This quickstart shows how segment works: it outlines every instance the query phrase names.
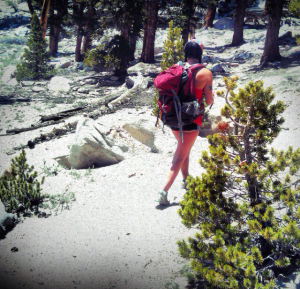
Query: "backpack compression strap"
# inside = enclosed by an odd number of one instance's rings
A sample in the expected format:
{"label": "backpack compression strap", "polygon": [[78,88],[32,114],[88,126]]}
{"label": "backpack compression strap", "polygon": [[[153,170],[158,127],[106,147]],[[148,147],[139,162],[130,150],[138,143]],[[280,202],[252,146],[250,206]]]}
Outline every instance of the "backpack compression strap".
{"label": "backpack compression strap", "polygon": [[174,95],[173,100],[174,98],[174,103],[177,119],[178,119],[179,133],[182,143],[183,141],[183,127],[181,115],[181,104],[180,100],[178,96],[172,88],[172,91]]}

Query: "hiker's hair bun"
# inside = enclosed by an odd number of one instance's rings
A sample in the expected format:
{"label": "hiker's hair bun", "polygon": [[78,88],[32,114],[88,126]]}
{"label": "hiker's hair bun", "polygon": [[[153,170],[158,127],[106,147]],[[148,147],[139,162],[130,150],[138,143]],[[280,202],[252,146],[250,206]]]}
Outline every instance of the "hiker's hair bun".
{"label": "hiker's hair bun", "polygon": [[203,62],[202,61],[202,45],[195,39],[192,40],[187,42],[184,48],[185,60],[186,63],[187,59],[188,58],[194,58],[198,59],[199,63]]}

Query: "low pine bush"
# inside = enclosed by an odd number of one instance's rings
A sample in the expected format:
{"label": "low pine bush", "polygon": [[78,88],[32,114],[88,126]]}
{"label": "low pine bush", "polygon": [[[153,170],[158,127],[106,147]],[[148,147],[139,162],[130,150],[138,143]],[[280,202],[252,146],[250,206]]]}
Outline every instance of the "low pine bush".
{"label": "low pine bush", "polygon": [[237,78],[233,77],[230,79],[224,78],[226,90],[216,93],[221,97],[225,98],[226,104],[221,111],[222,115],[230,120],[219,124],[220,133],[208,137],[210,151],[203,151],[199,163],[206,171],[201,176],[189,177],[186,192],[180,204],[179,214],[184,225],[189,228],[194,227],[199,230],[194,236],[178,242],[180,255],[190,261],[190,271],[188,275],[191,285],[196,288],[275,288],[275,277],[280,273],[288,274],[300,266],[300,228],[299,187],[300,149],[294,150],[289,146],[284,152],[273,149],[270,145],[279,132],[284,119],[280,116],[286,108],[282,101],[274,102],[275,96],[270,88],[263,89],[263,81],[252,82],[235,92]]}
{"label": "low pine bush", "polygon": [[0,197],[5,207],[7,212],[11,213],[18,213],[21,211],[27,211],[35,209],[37,211],[39,206],[43,201],[44,196],[40,193],[42,192],[41,186],[44,182],[44,176],[39,182],[37,179],[37,173],[32,165],[31,168],[27,163],[26,154],[24,150],[22,150],[19,156],[17,156],[11,160],[11,165],[10,169],[8,173],[1,176],[0,181]]}

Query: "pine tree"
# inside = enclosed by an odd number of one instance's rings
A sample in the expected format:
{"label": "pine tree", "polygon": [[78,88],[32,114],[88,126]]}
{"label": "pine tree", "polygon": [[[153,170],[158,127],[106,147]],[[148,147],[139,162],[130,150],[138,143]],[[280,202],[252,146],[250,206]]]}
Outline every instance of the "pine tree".
{"label": "pine tree", "polygon": [[37,180],[37,172],[33,171],[34,167],[27,164],[26,154],[23,149],[20,154],[20,155],[11,160],[11,165],[9,173],[0,177],[0,198],[5,206],[8,213],[9,212],[15,212],[19,213],[19,211],[22,207],[25,211],[32,209],[34,206],[37,210],[39,204],[43,202],[43,197],[41,194],[41,186],[44,182],[44,178],[40,181]]}
{"label": "pine tree", "polygon": [[178,62],[183,60],[183,41],[181,35],[181,29],[178,27],[173,27],[173,22],[172,19],[169,23],[169,27],[167,33],[167,38],[163,43],[163,49],[164,51],[162,55],[161,69],[162,71]]}
{"label": "pine tree", "polygon": [[[162,55],[161,67],[161,71],[162,71],[178,62],[183,60],[184,55],[183,54],[183,41],[181,35],[181,29],[178,27],[173,27],[173,23],[172,19],[169,23],[169,26],[167,34],[167,38],[163,43],[163,49],[164,51]],[[152,105],[152,114],[154,115],[158,115],[159,113],[159,109],[157,103],[158,97],[158,93],[157,90],[153,98]]]}
{"label": "pine tree", "polygon": [[192,271],[189,275],[189,279],[207,288],[274,288],[274,279],[277,274],[286,272],[300,265],[300,228],[299,187],[300,149],[294,150],[290,147],[285,151],[278,151],[268,147],[280,131],[280,127],[284,120],[280,115],[286,108],[281,101],[273,102],[275,96],[270,88],[264,89],[262,81],[250,82],[244,88],[234,92],[237,78],[224,79],[227,92],[218,92],[218,95],[225,98],[226,104],[221,111],[222,116],[229,118],[234,127],[232,133],[228,122],[218,123],[220,133],[208,137],[210,152],[204,151],[199,162],[206,172],[194,178],[189,176],[187,190],[181,203],[179,213],[185,226],[199,228],[195,236],[178,242],[180,255],[189,260]]}
{"label": "pine tree", "polygon": [[25,44],[29,47],[25,49],[23,59],[21,63],[17,65],[17,69],[15,73],[15,76],[18,81],[23,80],[31,80],[43,78],[48,78],[54,75],[54,66],[48,64],[49,57],[47,51],[47,45],[45,40],[42,36],[42,30],[37,15],[34,13],[31,20],[31,28],[28,40]]}

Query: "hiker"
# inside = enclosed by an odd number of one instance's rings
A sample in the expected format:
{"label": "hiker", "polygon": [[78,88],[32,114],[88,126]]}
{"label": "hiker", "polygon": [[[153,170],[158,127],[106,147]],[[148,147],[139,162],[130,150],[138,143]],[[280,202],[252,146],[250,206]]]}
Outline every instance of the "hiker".
{"label": "hiker", "polygon": [[[163,188],[159,193],[159,197],[158,201],[160,205],[168,205],[170,204],[167,198],[168,192],[180,170],[183,178],[183,184],[185,187],[185,181],[189,173],[189,155],[192,147],[199,133],[202,119],[202,115],[199,115],[193,122],[192,124],[182,126],[182,137],[180,134],[179,129],[175,127],[171,127],[172,132],[177,140],[177,146],[173,156],[171,167],[165,184]],[[210,70],[206,68],[203,68],[195,72],[194,80],[194,93],[197,100],[200,100],[204,94],[206,104],[209,105],[213,103],[212,80],[212,74]],[[202,45],[195,39],[188,42],[187,43],[184,48],[185,61],[188,66],[191,66],[202,62]]]}

